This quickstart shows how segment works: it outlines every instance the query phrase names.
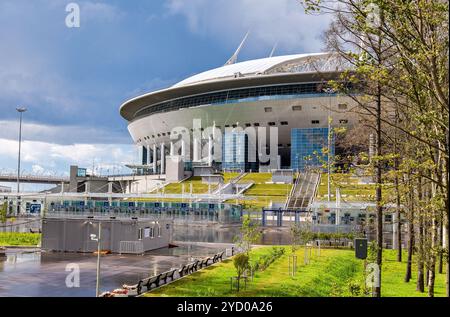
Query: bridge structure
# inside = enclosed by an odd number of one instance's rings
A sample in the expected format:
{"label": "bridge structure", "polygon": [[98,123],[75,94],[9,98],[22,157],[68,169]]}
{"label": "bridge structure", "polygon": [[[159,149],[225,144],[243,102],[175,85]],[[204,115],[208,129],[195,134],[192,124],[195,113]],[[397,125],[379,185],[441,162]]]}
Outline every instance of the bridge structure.
{"label": "bridge structure", "polygon": [[[54,184],[69,183],[69,177],[60,176],[44,175],[40,175],[24,174],[19,177],[20,183],[39,184]],[[14,183],[12,182],[17,182],[17,174],[9,173],[0,173],[0,182],[8,183],[9,182]]]}

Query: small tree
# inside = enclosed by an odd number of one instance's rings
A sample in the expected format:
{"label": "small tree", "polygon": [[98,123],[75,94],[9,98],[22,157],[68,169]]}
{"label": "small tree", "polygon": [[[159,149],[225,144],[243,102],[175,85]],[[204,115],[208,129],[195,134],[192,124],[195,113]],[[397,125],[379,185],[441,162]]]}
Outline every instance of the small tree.
{"label": "small tree", "polygon": [[236,268],[237,276],[237,290],[239,293],[240,287],[240,279],[243,274],[249,267],[249,258],[248,254],[244,253],[240,253],[235,256],[233,260],[234,267]]}
{"label": "small tree", "polygon": [[295,224],[290,227],[291,247],[292,254],[295,254],[298,249],[302,241],[301,230],[301,228],[299,224]]}
{"label": "small tree", "polygon": [[242,223],[242,226],[240,230],[240,234],[234,239],[237,246],[244,250],[244,251],[248,256],[251,249],[251,245],[259,241],[261,234],[259,228],[256,224],[252,222],[249,215],[244,215]]}

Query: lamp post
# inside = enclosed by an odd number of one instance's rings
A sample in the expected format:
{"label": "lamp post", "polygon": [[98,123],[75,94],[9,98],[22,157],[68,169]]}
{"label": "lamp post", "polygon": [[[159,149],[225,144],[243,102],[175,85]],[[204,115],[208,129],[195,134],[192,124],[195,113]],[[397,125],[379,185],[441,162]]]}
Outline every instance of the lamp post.
{"label": "lamp post", "polygon": [[24,107],[17,107],[16,109],[19,114],[19,135],[18,142],[19,140],[18,160],[17,181],[17,214],[21,213],[20,212],[20,201],[19,203],[20,197],[20,179],[21,159],[21,151],[22,131],[22,119],[23,113],[28,110]]}
{"label": "lamp post", "polygon": [[331,147],[331,94],[335,91],[331,88],[327,88],[323,91],[328,94],[329,98],[328,116],[327,120],[328,122],[328,126],[327,147],[328,151],[327,156],[327,189],[328,193],[327,197],[327,201],[330,202],[331,198],[331,167],[330,163]]}
{"label": "lamp post", "polygon": [[101,223],[99,220],[98,225],[98,238],[95,234],[91,234],[90,237],[92,241],[97,241],[97,261],[96,280],[96,297],[99,297],[100,281],[100,262],[101,242]]}

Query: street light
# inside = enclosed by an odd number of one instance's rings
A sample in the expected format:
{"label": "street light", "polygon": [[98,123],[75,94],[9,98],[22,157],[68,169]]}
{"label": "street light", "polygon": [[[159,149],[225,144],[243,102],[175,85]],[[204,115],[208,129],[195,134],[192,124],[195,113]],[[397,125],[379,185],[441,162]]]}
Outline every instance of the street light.
{"label": "street light", "polygon": [[[100,277],[100,262],[101,242],[101,223],[99,220],[98,225],[98,238],[96,234],[90,234],[90,239],[93,241],[97,241],[97,261],[96,280],[96,297],[99,297]],[[92,222],[89,223],[92,224]]]}
{"label": "street light", "polygon": [[21,149],[22,129],[22,119],[23,113],[27,111],[28,110],[24,107],[17,107],[16,109],[19,114],[19,142],[18,161],[17,182],[17,214],[21,213],[20,212],[20,201],[19,203],[20,197],[19,195],[20,191],[20,178],[21,158]]}
{"label": "street light", "polygon": [[331,170],[330,162],[331,148],[331,96],[335,91],[331,88],[327,88],[323,91],[329,95],[329,100],[328,117],[327,122],[328,120],[328,130],[327,145],[328,149],[327,158],[327,171],[328,183],[327,185],[328,197],[327,201],[330,202],[331,198],[331,183],[330,185],[331,177],[330,178]]}

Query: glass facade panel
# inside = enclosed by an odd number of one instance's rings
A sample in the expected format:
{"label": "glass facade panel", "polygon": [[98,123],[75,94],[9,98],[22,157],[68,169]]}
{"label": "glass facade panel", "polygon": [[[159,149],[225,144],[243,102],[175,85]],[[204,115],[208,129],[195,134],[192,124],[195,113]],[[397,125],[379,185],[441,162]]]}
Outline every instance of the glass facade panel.
{"label": "glass facade panel", "polygon": [[[327,160],[326,149],[328,145],[328,128],[296,128],[291,130],[291,169],[302,171],[307,167],[315,167],[322,166]],[[331,156],[335,155],[334,154],[335,141],[333,136],[331,142]]]}
{"label": "glass facade panel", "polygon": [[231,131],[225,133],[223,139],[223,149],[222,153],[223,157],[222,162],[222,169],[227,170],[238,171],[242,171],[257,170],[257,166],[258,166],[256,162],[248,162],[248,151],[249,147],[248,142],[248,138],[247,134],[243,131]]}
{"label": "glass facade panel", "polygon": [[221,104],[247,102],[268,100],[291,99],[302,97],[325,96],[329,97],[331,95],[323,92],[323,83],[304,83],[300,84],[292,84],[261,87],[244,88],[210,93],[176,99],[149,106],[140,110],[135,114],[134,118],[156,113],[172,111],[184,108],[213,104]]}

